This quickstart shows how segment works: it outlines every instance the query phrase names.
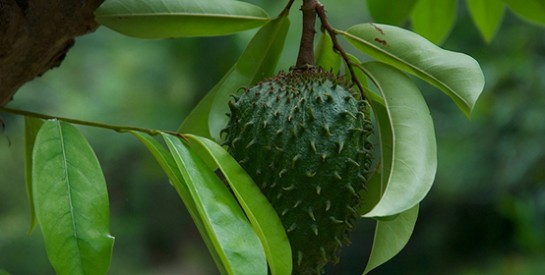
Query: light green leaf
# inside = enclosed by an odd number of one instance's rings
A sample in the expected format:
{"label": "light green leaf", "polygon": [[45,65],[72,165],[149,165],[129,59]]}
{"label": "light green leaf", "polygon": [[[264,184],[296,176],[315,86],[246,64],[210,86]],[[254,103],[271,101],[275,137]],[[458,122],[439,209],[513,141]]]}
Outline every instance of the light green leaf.
{"label": "light green leaf", "polygon": [[467,55],[442,49],[418,35],[412,32],[393,26],[366,23],[351,27],[346,32],[342,32],[351,44],[363,52],[385,63],[417,76],[438,88],[451,97],[462,111],[469,116],[484,86],[484,77],[479,65],[473,58]]}
{"label": "light green leaf", "polygon": [[91,147],[82,134],[73,126],[64,122],[51,120],[45,122],[37,135],[33,151],[32,176],[33,193],[36,216],[42,231],[49,259],[57,274],[106,274],[110,264],[114,239],[109,233],[109,211],[108,194],[104,177],[97,159]]}
{"label": "light green leaf", "polygon": [[202,137],[191,135],[186,135],[189,141],[190,146],[204,159],[208,159],[210,163],[209,168],[214,169],[219,168],[244,211],[261,241],[264,247],[267,258],[272,275],[291,274],[292,268],[292,261],[290,244],[283,226],[276,212],[251,178],[231,155],[216,143],[208,139]]}
{"label": "light green leaf", "polygon": [[490,42],[496,33],[499,27],[503,17],[504,11],[504,2],[497,0],[467,0],[467,5],[470,13],[475,23],[482,35],[484,39],[488,42]]}
{"label": "light green leaf", "polygon": [[413,9],[411,16],[411,21],[413,30],[437,45],[442,44],[452,29],[456,20],[457,12],[457,0],[419,0]]}
{"label": "light green leaf", "polygon": [[360,194],[363,199],[358,210],[358,213],[363,216],[371,211],[380,201],[384,193],[385,188],[388,183],[388,176],[391,172],[393,156],[393,142],[392,123],[383,99],[378,95],[373,92],[368,92],[367,96],[372,107],[373,111],[379,131],[378,131],[380,150],[380,161],[377,168],[369,179],[366,190],[365,190]]}
{"label": "light green leaf", "polygon": [[33,197],[32,186],[32,154],[37,133],[43,124],[43,120],[26,116],[25,117],[25,176],[26,188],[29,204],[31,219],[31,223],[28,232],[29,234],[33,231],[37,224]]}
{"label": "light green leaf", "polygon": [[155,158],[163,170],[167,175],[169,179],[171,184],[176,188],[189,212],[193,217],[197,213],[196,208],[194,202],[191,197],[187,186],[183,184],[183,178],[180,172],[174,159],[168,150],[155,139],[150,135],[139,132],[133,131],[129,131],[145,145]]}
{"label": "light green leaf", "polygon": [[322,32],[320,39],[317,46],[315,50],[316,55],[315,60],[316,66],[323,68],[327,71],[331,71],[336,73],[339,72],[340,67],[341,59],[340,55],[335,52],[333,46],[333,42],[331,38],[327,32]]}
{"label": "light green leaf", "polygon": [[206,245],[221,274],[227,274],[224,266],[212,242],[205,229],[203,221],[198,212],[194,201],[187,187],[175,161],[171,154],[155,139],[150,135],[138,132],[132,131],[130,133],[136,137],[145,145],[155,158],[168,177],[171,183],[178,193],[192,218]]}
{"label": "light green leaf", "polygon": [[418,0],[367,0],[367,5],[372,17],[374,18],[377,23],[381,23],[393,25],[399,25],[405,22],[408,17],[417,1]]}
{"label": "light green leaf", "polygon": [[280,17],[263,26],[253,38],[237,62],[212,90],[205,96],[184,121],[178,130],[179,132],[190,133],[208,138],[211,138],[217,141],[220,140],[219,133],[221,129],[226,126],[228,119],[226,114],[229,110],[227,104],[231,95],[237,94],[241,88],[251,86],[260,80],[273,74],[282,50],[289,25],[289,21],[287,17]]}
{"label": "light green leaf", "polygon": [[[364,214],[365,217],[381,217],[394,215],[410,209],[424,198],[433,184],[437,166],[437,158],[435,134],[429,110],[419,90],[410,78],[391,66],[377,62],[371,62],[363,65],[370,80],[376,85],[383,99],[384,109],[376,108],[383,102],[377,102],[371,97],[371,105],[376,114],[380,135],[381,157],[380,172],[375,174],[368,184],[369,196],[375,194],[374,190],[379,189],[380,199],[376,205],[366,205],[371,210]],[[365,192],[362,201],[367,201]]]}
{"label": "light green leaf", "polygon": [[239,1],[211,0],[107,0],[95,12],[95,17],[98,22],[107,27],[126,35],[142,38],[166,38],[185,37],[226,35],[254,28],[266,23],[269,19],[265,11],[259,7],[251,4]]}
{"label": "light green leaf", "polygon": [[252,275],[267,274],[267,266],[265,254],[260,241],[234,197],[216,174],[185,144],[177,137],[163,134],[164,139],[174,159],[192,198],[195,203],[197,211],[203,222],[204,228],[227,273],[235,275],[244,274]]}
{"label": "light green leaf", "polygon": [[384,220],[377,221],[372,250],[368,262],[363,274],[369,273],[370,271],[388,261],[401,251],[408,242],[411,236],[417,219],[419,206],[417,205],[408,210],[401,213],[394,218],[386,221]]}
{"label": "light green leaf", "polygon": [[531,23],[537,24],[545,27],[545,1],[541,0],[503,0],[513,12],[521,18]]}

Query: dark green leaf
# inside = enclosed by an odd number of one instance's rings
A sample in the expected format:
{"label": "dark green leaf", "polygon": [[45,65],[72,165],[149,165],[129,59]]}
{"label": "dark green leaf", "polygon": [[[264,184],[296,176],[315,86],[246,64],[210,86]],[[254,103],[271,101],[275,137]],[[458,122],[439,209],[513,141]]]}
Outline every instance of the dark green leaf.
{"label": "dark green leaf", "polygon": [[335,52],[333,46],[333,42],[331,38],[327,32],[322,32],[320,39],[317,46],[315,50],[316,55],[315,60],[316,66],[321,67],[328,71],[338,72],[340,68],[341,56]]}
{"label": "dark green leaf", "polygon": [[367,5],[372,17],[374,18],[376,22],[381,23],[393,25],[399,25],[405,22],[412,10],[417,0],[367,0]]}
{"label": "dark green leaf", "polygon": [[267,266],[265,254],[260,241],[234,197],[216,174],[189,148],[178,137],[162,134],[181,174],[185,184],[195,204],[198,215],[201,217],[205,230],[227,273],[235,275],[244,274],[254,275],[267,274]]}
{"label": "dark green leaf", "polygon": [[190,133],[216,140],[220,139],[219,134],[220,130],[226,126],[228,119],[226,115],[228,111],[228,105],[229,97],[237,93],[239,89],[250,86],[262,79],[273,74],[275,68],[282,50],[289,25],[289,21],[287,17],[280,17],[263,26],[250,42],[245,51],[234,66],[230,70],[193,110],[185,120],[178,130],[179,132]]}
{"label": "dark green leaf", "polygon": [[210,163],[209,166],[212,169],[219,168],[224,176],[249,220],[252,224],[264,247],[271,272],[274,275],[291,274],[292,265],[291,248],[284,228],[276,212],[251,178],[231,155],[215,142],[205,138],[191,135],[186,135],[192,148],[204,159],[208,159]]}
{"label": "dark green leaf", "polygon": [[265,11],[259,7],[241,1],[203,0],[107,0],[95,12],[96,20],[105,26],[126,35],[142,38],[164,38],[185,37],[226,35],[257,27],[267,22],[269,18]]}
{"label": "dark green leaf", "polygon": [[366,274],[375,268],[381,265],[389,260],[402,250],[409,240],[411,236],[417,219],[419,206],[415,204],[415,206],[401,213],[390,220],[383,220],[377,221],[372,250],[368,262],[363,274]]}
{"label": "dark green leaf", "polygon": [[451,97],[461,110],[469,117],[476,101],[484,87],[484,77],[479,65],[473,58],[464,54],[445,50],[438,47],[415,33],[393,26],[366,23],[351,27],[347,32],[342,32],[351,44],[363,52],[383,62],[419,77],[438,88]]}
{"label": "dark green leaf", "polygon": [[509,7],[513,12],[523,19],[529,22],[540,25],[545,26],[545,1],[541,0],[503,0]]}
{"label": "dark green leaf", "polygon": [[[437,166],[437,159],[435,135],[432,120],[427,106],[419,90],[410,78],[391,66],[377,62],[371,62],[363,65],[369,78],[377,87],[382,97],[384,108],[380,107],[383,103],[372,100],[371,104],[376,115],[379,129],[381,152],[380,172],[375,174],[368,184],[370,190],[369,195],[377,194],[373,190],[379,190],[381,195],[377,205],[367,205],[371,209],[363,216],[370,217],[381,217],[394,215],[410,209],[424,198],[430,189],[433,183]],[[363,201],[367,200],[364,193]]]}
{"label": "dark green leaf", "polygon": [[36,216],[42,231],[49,259],[58,274],[106,274],[110,263],[114,239],[109,233],[109,211],[108,194],[104,177],[95,154],[83,135],[72,125],[54,120],[44,122],[36,138],[33,152],[32,175],[33,194]]}
{"label": "dark green leaf", "polygon": [[419,0],[412,11],[411,20],[413,30],[437,45],[441,45],[447,37],[453,27],[456,20],[457,12],[457,0]]}
{"label": "dark green leaf", "polygon": [[496,0],[467,0],[467,5],[471,15],[475,23],[482,35],[484,39],[489,43],[497,31],[499,27],[503,17],[504,11],[504,3],[500,1]]}
{"label": "dark green leaf", "polygon": [[34,146],[36,136],[39,130],[43,124],[43,120],[26,116],[25,117],[25,178],[27,194],[28,198],[31,217],[31,223],[29,229],[30,234],[34,229],[37,224],[35,213],[35,209],[34,204],[32,188],[32,154]]}
{"label": "dark green leaf", "polygon": [[132,131],[130,132],[143,143],[153,155],[167,175],[171,183],[177,191],[200,233],[208,249],[218,268],[222,274],[227,274],[224,266],[212,242],[205,229],[203,221],[197,210],[195,203],[187,187],[175,161],[170,152],[165,149],[163,145],[162,145],[150,135],[138,132]]}

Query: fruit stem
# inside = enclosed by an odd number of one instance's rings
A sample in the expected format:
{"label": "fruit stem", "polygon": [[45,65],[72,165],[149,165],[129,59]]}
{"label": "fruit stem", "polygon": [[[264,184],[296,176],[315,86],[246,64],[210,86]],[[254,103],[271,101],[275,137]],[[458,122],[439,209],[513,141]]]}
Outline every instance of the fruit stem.
{"label": "fruit stem", "polygon": [[[351,59],[341,46],[336,36],[338,32],[329,24],[324,5],[318,0],[304,0],[300,10],[302,11],[303,17],[303,26],[299,52],[295,69],[304,70],[314,67],[314,44],[316,16],[320,19],[322,29],[327,31],[332,40],[334,49],[343,59],[346,63],[353,82],[359,90],[362,98],[365,98],[366,92],[355,74]],[[291,6],[292,1],[290,1],[288,6]]]}
{"label": "fruit stem", "polygon": [[303,15],[303,26],[299,52],[296,65],[295,67],[298,68],[312,67],[314,64],[314,41],[315,33],[316,11],[317,7],[321,5],[318,0],[303,0],[303,3],[300,9]]}

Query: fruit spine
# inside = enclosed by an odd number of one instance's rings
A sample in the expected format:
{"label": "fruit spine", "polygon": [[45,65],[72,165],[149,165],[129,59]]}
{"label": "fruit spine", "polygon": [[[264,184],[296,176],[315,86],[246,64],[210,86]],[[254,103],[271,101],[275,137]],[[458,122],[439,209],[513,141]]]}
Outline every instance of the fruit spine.
{"label": "fruit spine", "polygon": [[222,132],[226,133],[226,143],[230,152],[260,187],[279,215],[287,232],[293,252],[294,274],[319,274],[327,262],[336,262],[338,251],[343,243],[348,243],[348,236],[358,215],[356,208],[361,203],[360,192],[365,189],[366,178],[372,162],[372,147],[369,141],[372,129],[369,113],[369,104],[354,94],[343,79],[322,70],[313,68],[282,73],[247,90],[239,97],[229,103],[231,113],[229,124]]}

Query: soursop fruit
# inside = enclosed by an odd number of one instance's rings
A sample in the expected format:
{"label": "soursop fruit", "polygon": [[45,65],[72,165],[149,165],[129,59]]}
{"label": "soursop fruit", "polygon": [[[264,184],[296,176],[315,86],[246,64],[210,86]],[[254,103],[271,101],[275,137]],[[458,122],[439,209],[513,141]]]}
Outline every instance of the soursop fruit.
{"label": "soursop fruit", "polygon": [[342,78],[320,69],[313,68],[305,70],[293,70],[288,73],[283,72],[248,89],[239,97],[229,103],[231,120],[223,131],[229,151],[260,187],[281,218],[292,247],[294,274],[320,274],[327,263],[337,261],[339,249],[348,241],[348,235],[358,217],[356,210],[361,201],[359,193],[365,188],[367,175],[372,163],[372,148],[369,138],[372,132],[368,101],[361,99]]}

